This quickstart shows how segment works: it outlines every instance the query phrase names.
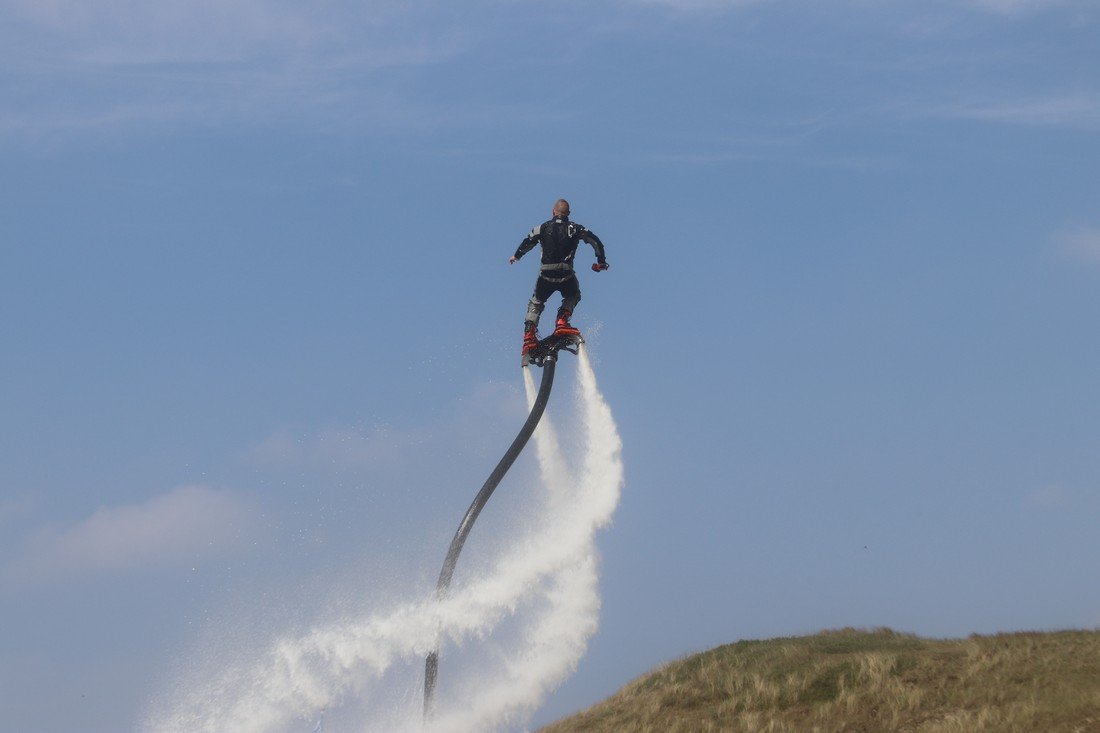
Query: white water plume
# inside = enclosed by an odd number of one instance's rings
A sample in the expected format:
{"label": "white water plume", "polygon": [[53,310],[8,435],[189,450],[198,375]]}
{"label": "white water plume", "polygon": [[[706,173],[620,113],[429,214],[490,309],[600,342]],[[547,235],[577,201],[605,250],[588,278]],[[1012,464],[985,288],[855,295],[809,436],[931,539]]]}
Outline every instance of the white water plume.
{"label": "white water plume", "polygon": [[[579,353],[575,422],[582,454],[578,465],[571,466],[547,415],[534,434],[540,476],[548,497],[529,530],[491,561],[488,571],[455,586],[443,600],[425,599],[275,640],[255,656],[175,694],[174,702],[143,725],[147,731],[253,732],[314,730],[324,720],[324,731],[485,731],[522,728],[546,696],[574,670],[598,625],[599,599],[595,532],[611,520],[624,481],[620,439],[611,412],[600,393],[584,348]],[[376,689],[393,669],[415,669],[439,642],[442,664],[434,717],[426,723],[420,716],[421,678],[407,682],[405,700],[397,705],[377,701]],[[510,642],[474,671],[447,664],[452,653],[490,643],[505,625],[511,630]],[[534,386],[528,369],[524,371],[529,404],[534,400]],[[342,709],[355,711],[333,719],[325,712]]]}

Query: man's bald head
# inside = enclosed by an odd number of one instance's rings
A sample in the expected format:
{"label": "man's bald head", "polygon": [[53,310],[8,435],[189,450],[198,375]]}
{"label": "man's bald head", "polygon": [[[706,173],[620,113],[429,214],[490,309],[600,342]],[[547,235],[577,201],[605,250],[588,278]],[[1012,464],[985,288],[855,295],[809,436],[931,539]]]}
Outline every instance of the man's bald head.
{"label": "man's bald head", "polygon": [[553,216],[568,216],[570,213],[570,206],[567,200],[563,199],[558,199],[553,206]]}

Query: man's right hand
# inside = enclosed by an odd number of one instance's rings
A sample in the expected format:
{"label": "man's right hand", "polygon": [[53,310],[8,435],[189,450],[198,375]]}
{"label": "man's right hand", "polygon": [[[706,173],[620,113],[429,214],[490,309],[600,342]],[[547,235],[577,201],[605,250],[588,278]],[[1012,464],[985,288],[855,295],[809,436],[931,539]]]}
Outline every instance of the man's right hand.
{"label": "man's right hand", "polygon": [[592,266],[592,271],[597,272],[603,271],[609,269],[609,264],[605,262],[603,263],[594,263]]}
{"label": "man's right hand", "polygon": [[515,264],[518,260],[518,258],[514,256],[513,256],[509,258],[509,264]]}

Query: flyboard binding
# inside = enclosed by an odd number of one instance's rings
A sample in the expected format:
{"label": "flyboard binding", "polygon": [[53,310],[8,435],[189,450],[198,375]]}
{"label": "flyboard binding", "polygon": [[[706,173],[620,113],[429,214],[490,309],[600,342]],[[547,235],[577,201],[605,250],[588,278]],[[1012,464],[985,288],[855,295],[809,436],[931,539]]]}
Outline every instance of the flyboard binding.
{"label": "flyboard binding", "polygon": [[564,350],[577,355],[579,347],[585,341],[577,330],[576,332],[557,332],[538,341],[538,345],[521,355],[521,367],[526,367],[532,364],[542,367],[548,362],[553,362],[557,360],[558,351]]}

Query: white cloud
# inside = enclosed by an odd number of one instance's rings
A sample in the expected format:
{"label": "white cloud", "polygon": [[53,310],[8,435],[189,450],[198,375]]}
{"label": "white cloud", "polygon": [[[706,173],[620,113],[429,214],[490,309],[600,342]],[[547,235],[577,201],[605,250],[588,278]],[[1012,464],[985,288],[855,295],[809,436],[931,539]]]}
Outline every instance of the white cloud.
{"label": "white cloud", "polygon": [[1071,259],[1087,263],[1100,265],[1100,229],[1083,228],[1059,233],[1053,236],[1054,245],[1061,254]]}
{"label": "white cloud", "polygon": [[[964,0],[963,5],[970,5],[989,12],[1006,15],[1013,15],[1025,12],[1085,3],[1085,0]],[[661,5],[682,10],[704,10],[758,5],[777,4],[776,0],[625,0],[636,4]],[[877,5],[889,5],[890,3],[861,0],[854,0],[846,4],[836,3],[837,8],[847,7],[865,8]],[[798,0],[789,0],[783,4],[794,6],[801,4]],[[905,3],[895,3],[903,7]]]}
{"label": "white cloud", "polygon": [[1002,14],[1011,15],[1025,12],[1058,7],[1073,4],[1074,0],[970,0],[971,4],[983,9]]}
{"label": "white cloud", "polygon": [[244,541],[252,522],[248,502],[227,492],[203,486],[182,486],[143,503],[101,508],[85,519],[67,527],[45,527],[37,531],[2,569],[0,577],[21,581],[44,581],[76,575],[125,572],[143,567],[190,560],[224,551]]}
{"label": "white cloud", "polygon": [[382,425],[371,428],[339,426],[304,432],[281,429],[250,445],[242,456],[245,463],[259,468],[309,470],[327,469],[336,470],[376,467],[384,463],[393,464],[427,460],[421,453],[426,450],[436,450],[441,436],[461,436],[464,446],[478,445],[486,440],[495,446],[496,432],[484,429],[486,425],[520,425],[526,412],[522,399],[511,384],[482,383],[461,399],[435,422],[416,428]]}
{"label": "white cloud", "polygon": [[32,29],[55,41],[68,43],[63,57],[89,63],[112,64],[169,62],[196,62],[213,63],[241,60],[266,45],[298,47],[322,40],[325,28],[317,14],[308,12],[309,5],[293,5],[253,0],[222,2],[215,0],[168,0],[152,3],[135,0],[99,0],[95,3],[76,0],[19,0],[13,4],[16,12]]}
{"label": "white cloud", "polygon": [[1072,93],[1038,98],[1024,98],[1006,101],[968,102],[945,106],[939,109],[937,116],[1031,126],[1060,126],[1095,127],[1100,126],[1100,96],[1089,93]]}
{"label": "white cloud", "polygon": [[0,103],[0,136],[41,137],[107,130],[170,129],[173,124],[216,125],[241,122],[253,124],[320,116],[324,120],[347,120],[347,124],[402,125],[423,115],[393,100],[395,95],[404,100],[402,79],[393,77],[394,69],[415,69],[449,60],[469,47],[472,31],[436,18],[424,2],[295,3],[266,0],[142,2],[138,0],[21,0],[0,9],[0,59],[8,85]]}
{"label": "white cloud", "polygon": [[649,5],[659,5],[681,10],[691,11],[696,10],[711,10],[760,4],[765,0],[630,0],[631,2]]}
{"label": "white cloud", "polygon": [[296,435],[288,430],[280,430],[251,445],[245,453],[245,461],[263,467],[324,467],[345,468],[364,465],[390,457],[401,455],[401,447],[411,441],[410,435],[395,433],[387,427],[378,427],[368,431],[355,428],[328,428],[309,436]]}
{"label": "white cloud", "polygon": [[293,70],[338,72],[431,62],[450,49],[446,24],[421,23],[432,18],[424,2],[372,2],[366,5],[352,2],[294,3],[265,0],[165,0],[153,4],[139,0],[17,0],[7,14],[23,33],[8,33],[6,48],[0,48],[0,56],[13,64],[15,69],[49,73],[56,72],[133,71],[142,67],[156,67],[162,71],[186,65],[208,78],[242,65],[262,66],[274,77]]}

